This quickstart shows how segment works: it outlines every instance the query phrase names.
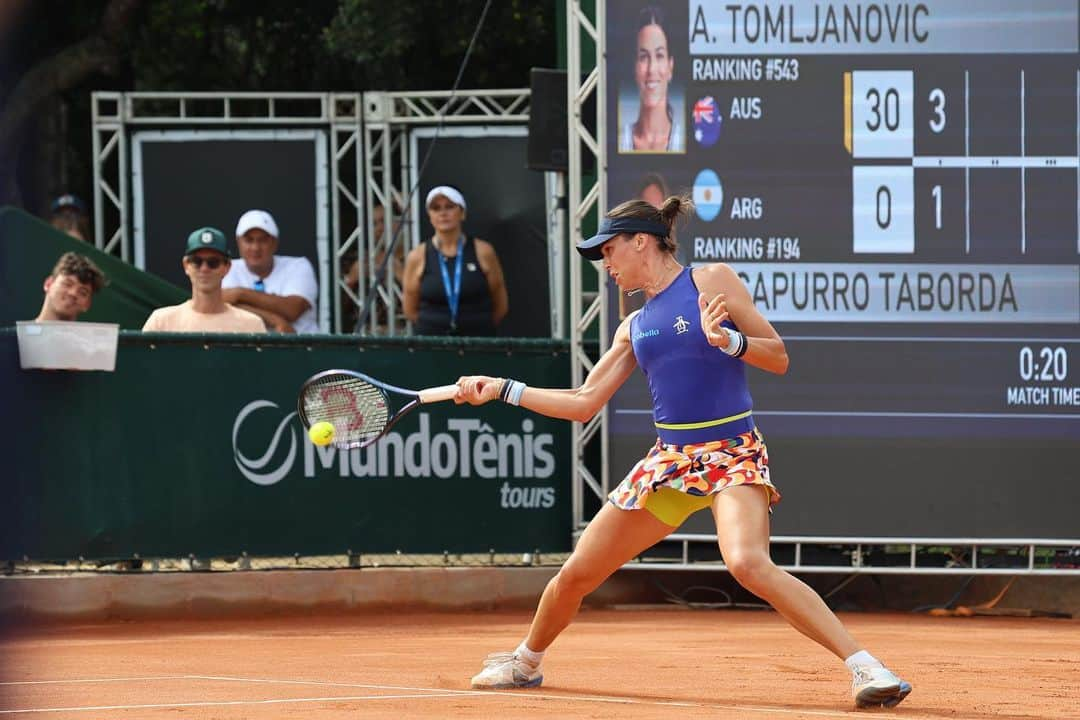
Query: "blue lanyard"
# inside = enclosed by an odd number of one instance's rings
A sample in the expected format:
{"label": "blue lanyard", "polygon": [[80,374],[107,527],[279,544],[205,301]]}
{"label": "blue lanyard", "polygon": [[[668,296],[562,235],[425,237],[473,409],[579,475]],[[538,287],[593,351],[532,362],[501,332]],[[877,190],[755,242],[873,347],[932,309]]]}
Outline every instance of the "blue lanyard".
{"label": "blue lanyard", "polygon": [[450,329],[456,329],[456,317],[457,319],[460,298],[463,258],[464,236],[460,235],[458,241],[455,268],[454,283],[451,285],[446,259],[442,252],[437,250],[440,262],[440,269],[450,311]]}

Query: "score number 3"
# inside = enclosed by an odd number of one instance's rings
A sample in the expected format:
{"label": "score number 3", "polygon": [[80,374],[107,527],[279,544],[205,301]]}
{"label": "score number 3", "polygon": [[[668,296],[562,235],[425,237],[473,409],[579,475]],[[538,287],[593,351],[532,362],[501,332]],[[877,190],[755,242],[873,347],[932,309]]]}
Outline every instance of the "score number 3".
{"label": "score number 3", "polygon": [[946,116],[945,111],[946,101],[944,92],[939,88],[933,88],[929,94],[929,101],[931,104],[934,115],[929,122],[929,126],[932,132],[936,134],[940,133],[945,129],[946,123]]}

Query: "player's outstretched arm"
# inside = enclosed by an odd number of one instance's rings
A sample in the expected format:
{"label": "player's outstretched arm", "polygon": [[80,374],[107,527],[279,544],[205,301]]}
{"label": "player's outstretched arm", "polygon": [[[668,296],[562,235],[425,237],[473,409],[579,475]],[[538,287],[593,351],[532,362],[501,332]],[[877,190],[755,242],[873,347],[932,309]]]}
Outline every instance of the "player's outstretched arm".
{"label": "player's outstretched arm", "polygon": [[[560,389],[525,387],[521,393],[517,404],[535,412],[554,418],[585,422],[595,415],[632,373],[636,365],[630,341],[629,316],[620,326],[615,335],[612,345],[592,369],[583,385],[572,389]],[[454,399],[457,404],[465,403],[480,405],[500,398],[503,389],[510,380],[479,375],[461,377],[457,383],[459,390]]]}

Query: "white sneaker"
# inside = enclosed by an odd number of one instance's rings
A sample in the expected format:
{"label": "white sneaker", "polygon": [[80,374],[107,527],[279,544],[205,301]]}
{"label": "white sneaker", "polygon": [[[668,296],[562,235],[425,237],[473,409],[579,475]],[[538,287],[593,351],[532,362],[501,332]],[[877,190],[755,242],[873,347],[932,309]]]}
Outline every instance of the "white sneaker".
{"label": "white sneaker", "polygon": [[882,707],[891,708],[900,703],[912,690],[910,683],[902,680],[886,668],[882,666],[859,666],[854,671],[852,686],[852,693],[856,706],[860,708],[873,707]]}
{"label": "white sneaker", "polygon": [[471,683],[472,688],[491,689],[505,689],[538,687],[542,682],[543,676],[539,666],[533,666],[513,652],[500,652],[489,654],[485,660],[483,670],[472,678]]}

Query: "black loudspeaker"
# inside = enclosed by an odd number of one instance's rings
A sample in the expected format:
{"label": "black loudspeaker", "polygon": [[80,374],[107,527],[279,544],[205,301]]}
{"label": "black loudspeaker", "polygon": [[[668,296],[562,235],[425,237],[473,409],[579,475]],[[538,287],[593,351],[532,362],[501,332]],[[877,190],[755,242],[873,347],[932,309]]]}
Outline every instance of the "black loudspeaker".
{"label": "black loudspeaker", "polygon": [[535,170],[568,171],[567,75],[566,71],[534,68],[530,72],[531,95],[527,150],[527,167]]}

